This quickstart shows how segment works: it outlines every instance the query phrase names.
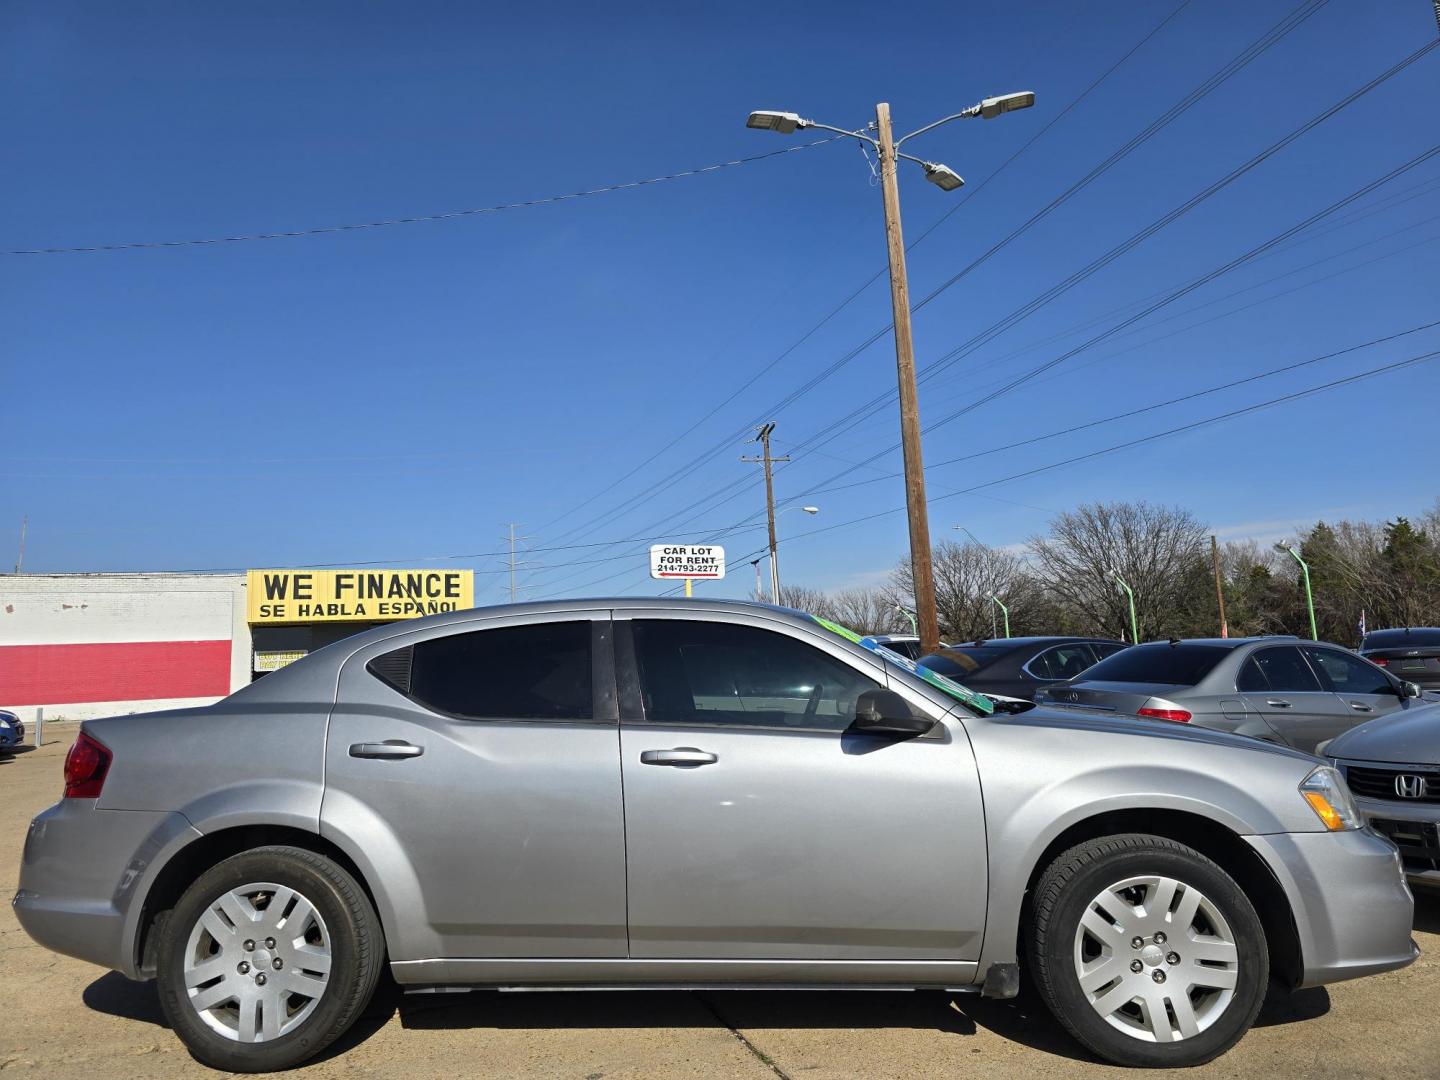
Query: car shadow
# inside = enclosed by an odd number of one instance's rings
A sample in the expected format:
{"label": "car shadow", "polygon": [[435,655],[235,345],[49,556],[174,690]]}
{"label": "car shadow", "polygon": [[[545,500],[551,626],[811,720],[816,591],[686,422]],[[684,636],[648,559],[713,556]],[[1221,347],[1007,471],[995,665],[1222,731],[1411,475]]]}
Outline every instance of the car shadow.
{"label": "car shadow", "polygon": [[[367,1041],[396,1016],[406,1029],[430,1030],[491,1029],[523,1030],[692,1028],[714,1022],[734,1030],[767,1029],[917,1029],[970,1038],[982,1029],[1025,1047],[1070,1060],[1090,1062],[1096,1060],[1067,1033],[1028,987],[1014,1000],[995,1000],[937,991],[846,991],[684,990],[506,993],[490,990],[450,993],[404,993],[386,976],[359,1022],[311,1063],[332,1059]],[[97,1012],[167,1028],[153,981],[141,984],[112,971],[91,982],[81,995],[85,1006]],[[1328,1014],[1331,997],[1323,987],[1291,992],[1273,986],[1255,1023],[1258,1028],[1305,1022]],[[1440,920],[1440,913],[1432,905],[1430,917]]]}
{"label": "car shadow", "polygon": [[15,757],[27,754],[33,752],[36,748],[31,745],[25,745],[21,745],[0,749],[0,765],[7,764],[11,762]]}
{"label": "car shadow", "polygon": [[1414,890],[1415,906],[1414,929],[1423,933],[1440,934],[1440,892],[1428,888],[1422,889],[1418,888]]}

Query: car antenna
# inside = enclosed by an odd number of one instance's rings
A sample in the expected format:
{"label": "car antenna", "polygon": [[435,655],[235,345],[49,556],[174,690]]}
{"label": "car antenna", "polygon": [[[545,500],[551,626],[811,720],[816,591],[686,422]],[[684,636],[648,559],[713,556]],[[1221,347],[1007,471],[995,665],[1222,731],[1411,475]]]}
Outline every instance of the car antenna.
{"label": "car antenna", "polygon": [[1168,644],[1172,647],[1182,643],[1182,639],[1173,636],[1168,639]]}

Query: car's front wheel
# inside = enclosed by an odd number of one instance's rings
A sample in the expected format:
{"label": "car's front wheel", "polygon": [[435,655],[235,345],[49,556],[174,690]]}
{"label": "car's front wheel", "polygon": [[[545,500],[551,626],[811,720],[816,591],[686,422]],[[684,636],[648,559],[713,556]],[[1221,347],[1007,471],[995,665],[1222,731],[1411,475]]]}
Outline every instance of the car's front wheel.
{"label": "car's front wheel", "polygon": [[197,1060],[216,1068],[237,1072],[263,1072],[292,1067],[324,1049],[352,1024],[372,996],[384,960],[383,936],[371,902],[351,875],[333,861],[303,849],[277,846],[251,850],[226,859],[201,875],[181,897],[162,928],[158,959],[159,998],[166,1018]]}
{"label": "car's front wheel", "polygon": [[1129,834],[1096,839],[1064,851],[1043,873],[1035,893],[1028,956],[1041,995],[1061,1023],[1085,1046],[1108,1061],[1131,1066],[1191,1066],[1208,1061],[1229,1049],[1248,1030],[1260,1008],[1268,981],[1268,953],[1263,928],[1252,904],[1234,880],[1215,862],[1186,845],[1157,835]]}

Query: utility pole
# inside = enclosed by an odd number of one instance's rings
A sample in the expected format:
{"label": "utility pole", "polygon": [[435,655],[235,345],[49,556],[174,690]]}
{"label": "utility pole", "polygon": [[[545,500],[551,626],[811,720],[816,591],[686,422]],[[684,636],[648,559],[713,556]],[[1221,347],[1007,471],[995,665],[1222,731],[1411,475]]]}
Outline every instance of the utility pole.
{"label": "utility pole", "polygon": [[927,180],[948,193],[962,187],[965,180],[950,167],[918,158],[898,150],[901,143],[953,121],[968,118],[990,119],[1034,105],[1035,93],[1023,91],[988,98],[960,112],[947,116],[894,140],[888,103],[877,103],[875,125],[863,130],[849,130],[807,119],[794,112],[759,110],[751,112],[746,123],[749,128],[788,135],[800,129],[819,128],[869,144],[879,156],[889,262],[911,553],[911,565],[919,635],[923,648],[930,653],[938,648],[938,627],[922,458],[910,310],[896,171],[897,158],[904,158],[922,167]]}
{"label": "utility pole", "polygon": [[896,156],[888,102],[876,106],[877,131],[890,276],[896,357],[914,601],[922,652],[929,655],[940,648],[922,452],[908,284],[896,171]]}
{"label": "utility pole", "polygon": [[1217,596],[1221,636],[1223,638],[1228,638],[1228,626],[1226,618],[1220,561],[1216,536],[1212,534],[1211,539],[1212,545],[1212,560]]}
{"label": "utility pole", "polygon": [[780,604],[780,581],[778,567],[775,505],[773,491],[772,462],[789,462],[789,456],[773,457],[770,452],[770,438],[776,424],[773,420],[761,426],[754,441],[762,443],[762,455],[757,457],[741,457],[743,463],[762,463],[766,490],[768,536],[770,559],[771,589],[771,603]]}
{"label": "utility pole", "polygon": [[509,558],[508,562],[509,570],[509,583],[510,599],[513,604],[518,598],[518,589],[516,577],[517,568],[524,564],[516,560],[517,544],[530,538],[516,535],[517,523],[509,523],[508,528]]}
{"label": "utility pole", "polygon": [[27,530],[28,530],[28,514],[22,518],[22,524],[20,532],[18,552],[15,567],[15,574],[19,576],[22,572]]}

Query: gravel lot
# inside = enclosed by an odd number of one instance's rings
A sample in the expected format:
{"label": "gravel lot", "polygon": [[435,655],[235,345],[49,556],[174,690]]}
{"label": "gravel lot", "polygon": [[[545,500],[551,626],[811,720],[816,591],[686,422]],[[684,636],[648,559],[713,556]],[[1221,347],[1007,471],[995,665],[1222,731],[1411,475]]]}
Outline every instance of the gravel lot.
{"label": "gravel lot", "polygon": [[[628,1077],[880,1078],[1127,1075],[1092,1061],[1029,996],[1008,1003],[935,993],[669,992],[410,995],[385,994],[342,1044],[296,1074],[320,1078],[499,1076],[592,1079]],[[70,1078],[214,1076],[192,1061],[162,1021],[152,988],[33,946],[7,907],[0,916],[0,1072],[18,1077]],[[1231,1053],[1194,1074],[1206,1076],[1440,1077],[1440,1026],[1434,1021],[1434,1003],[1440,999],[1440,898],[1422,895],[1417,904],[1416,937],[1425,953],[1415,965],[1389,975],[1273,998],[1255,1028]],[[62,757],[75,729],[56,725],[47,734],[52,744],[0,759],[0,889],[13,896],[27,821],[59,795]]]}

